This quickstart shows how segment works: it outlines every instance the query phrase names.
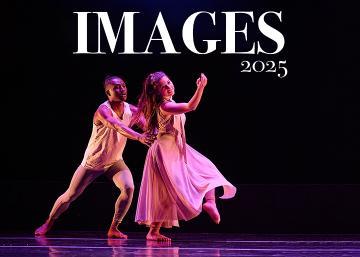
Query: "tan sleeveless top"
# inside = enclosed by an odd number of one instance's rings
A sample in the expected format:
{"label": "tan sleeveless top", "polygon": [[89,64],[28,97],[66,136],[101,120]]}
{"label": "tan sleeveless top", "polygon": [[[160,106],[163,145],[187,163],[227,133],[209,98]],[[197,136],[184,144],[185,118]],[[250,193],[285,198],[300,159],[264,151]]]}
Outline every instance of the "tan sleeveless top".
{"label": "tan sleeveless top", "polygon": [[[127,138],[119,133],[115,130],[107,127],[102,124],[98,125],[93,123],[93,127],[91,136],[86,150],[81,165],[86,168],[97,169],[105,169],[109,167],[118,161],[123,159],[122,154],[126,144]],[[128,103],[124,102],[124,109],[123,118],[118,117],[111,107],[111,106],[108,100],[102,104],[108,107],[111,111],[114,117],[118,118],[127,126],[129,125],[132,117],[132,114]]]}

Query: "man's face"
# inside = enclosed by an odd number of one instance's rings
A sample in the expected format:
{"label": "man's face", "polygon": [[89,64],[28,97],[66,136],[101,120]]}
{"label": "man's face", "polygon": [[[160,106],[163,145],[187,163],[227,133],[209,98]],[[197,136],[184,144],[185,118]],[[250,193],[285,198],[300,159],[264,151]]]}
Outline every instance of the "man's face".
{"label": "man's face", "polygon": [[106,90],[109,100],[116,101],[126,101],[127,97],[127,88],[125,82],[118,78],[113,78],[115,79],[112,79],[110,84],[107,86],[107,90]]}

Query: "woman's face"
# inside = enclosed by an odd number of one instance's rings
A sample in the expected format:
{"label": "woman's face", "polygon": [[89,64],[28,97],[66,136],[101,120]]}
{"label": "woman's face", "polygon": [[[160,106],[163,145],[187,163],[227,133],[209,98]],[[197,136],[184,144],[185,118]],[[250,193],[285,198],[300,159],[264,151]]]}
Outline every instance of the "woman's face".
{"label": "woman's face", "polygon": [[163,98],[168,100],[169,99],[175,94],[175,90],[174,86],[172,82],[167,76],[164,76],[160,79],[159,84],[159,91]]}

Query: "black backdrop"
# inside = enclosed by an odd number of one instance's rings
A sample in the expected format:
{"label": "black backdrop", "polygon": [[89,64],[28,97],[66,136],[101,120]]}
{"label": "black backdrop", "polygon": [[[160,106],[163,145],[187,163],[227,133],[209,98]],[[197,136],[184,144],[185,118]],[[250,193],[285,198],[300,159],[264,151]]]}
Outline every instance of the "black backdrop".
{"label": "black backdrop", "polygon": [[[238,196],[229,204],[241,211],[242,187],[254,185],[253,192],[258,192],[256,185],[272,186],[297,185],[321,186],[334,185],[342,193],[342,185],[355,184],[353,192],[358,192],[359,148],[360,143],[358,89],[356,29],[356,16],[352,14],[351,7],[324,1],[227,1],[187,1],[76,1],[72,2],[52,1],[32,3],[17,0],[7,14],[9,33],[3,40],[9,45],[4,49],[6,64],[3,88],[3,142],[1,150],[5,159],[2,166],[2,179],[11,192],[7,191],[6,200],[11,208],[2,214],[8,218],[18,218],[24,207],[16,201],[27,202],[26,208],[31,209],[30,201],[35,201],[38,209],[27,214],[32,220],[15,228],[31,228],[45,217],[57,195],[65,188],[82,157],[91,133],[92,116],[98,105],[106,100],[101,83],[107,74],[120,75],[127,82],[129,94],[127,102],[136,103],[144,77],[151,71],[164,70],[176,85],[176,101],[188,101],[195,89],[195,81],[201,71],[210,79],[203,100],[196,111],[187,115],[187,139],[189,144],[213,161],[227,178],[240,188]],[[187,50],[181,38],[182,24],[188,16],[197,11],[216,11],[216,27],[204,17],[195,28],[196,43],[203,52],[206,46],[200,39],[225,39],[225,20],[222,11],[254,11],[255,22],[261,13],[271,11],[282,11],[282,22],[274,20],[272,24],[285,36],[285,48],[278,55],[223,55],[224,43],[220,43],[216,52],[206,55],[196,55]],[[137,11],[142,13],[135,15],[135,50],[144,51],[158,13],[162,13],[176,49],[183,53],[176,55],[158,54],[163,50],[162,43],[154,42],[151,47],[152,55],[125,55],[111,54],[106,41],[102,42],[103,48],[109,54],[97,55],[74,55],[77,48],[77,11],[107,11],[113,24],[119,24],[123,11]],[[273,73],[242,73],[242,60],[287,60],[288,75],[282,80]],[[132,171],[138,189],[146,148],[136,142],[129,141],[123,157]],[[248,42],[239,34],[236,41],[240,50],[248,49],[250,41],[259,38],[268,49],[274,49],[272,42],[258,34],[255,24],[249,24]],[[96,23],[89,22],[89,48],[96,49]],[[100,188],[93,196],[108,197]],[[98,188],[109,184],[100,177]],[[89,200],[89,206],[83,203],[85,209],[94,204]],[[238,19],[240,28],[244,20]],[[286,207],[290,202],[279,203]],[[94,228],[90,221],[87,228]],[[223,225],[222,230],[232,229]],[[319,202],[324,198],[318,195]],[[121,46],[122,31],[119,40]]]}

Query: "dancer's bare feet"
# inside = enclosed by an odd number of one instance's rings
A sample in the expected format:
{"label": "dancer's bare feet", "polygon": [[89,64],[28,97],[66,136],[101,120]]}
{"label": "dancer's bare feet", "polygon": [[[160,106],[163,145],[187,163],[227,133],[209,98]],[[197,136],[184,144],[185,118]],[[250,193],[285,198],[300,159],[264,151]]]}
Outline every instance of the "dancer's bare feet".
{"label": "dancer's bare feet", "polygon": [[53,224],[54,223],[48,220],[45,223],[38,228],[36,229],[34,234],[37,236],[42,236],[46,234],[51,228]]}
{"label": "dancer's bare feet", "polygon": [[107,236],[110,238],[114,238],[127,239],[128,237],[128,236],[119,231],[117,228],[110,228],[108,232],[107,231]]}
{"label": "dancer's bare feet", "polygon": [[220,222],[220,215],[216,206],[216,204],[214,200],[207,200],[203,205],[203,210],[208,213],[210,217],[214,222],[214,223],[219,224]]}
{"label": "dancer's bare feet", "polygon": [[160,233],[159,231],[155,232],[157,231],[152,231],[150,230],[147,235],[146,238],[148,240],[162,242],[170,242],[171,240],[172,239],[161,234]]}

